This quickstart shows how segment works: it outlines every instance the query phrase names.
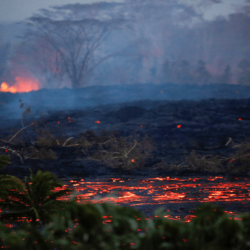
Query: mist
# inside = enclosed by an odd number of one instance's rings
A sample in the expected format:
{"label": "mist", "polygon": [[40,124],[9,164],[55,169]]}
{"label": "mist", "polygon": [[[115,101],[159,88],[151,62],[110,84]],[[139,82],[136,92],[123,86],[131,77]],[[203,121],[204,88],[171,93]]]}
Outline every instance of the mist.
{"label": "mist", "polygon": [[[6,82],[5,89],[1,88],[2,92],[12,92],[17,106],[18,92],[38,91],[40,94],[43,89],[53,90],[66,89],[78,93],[77,89],[90,88],[95,89],[95,95],[99,96],[104,90],[99,86],[127,86],[141,84],[151,92],[150,88],[172,84],[180,86],[183,90],[191,85],[203,86],[236,85],[250,86],[250,8],[237,8],[233,13],[212,18],[207,18],[198,7],[209,8],[216,8],[222,1],[210,1],[205,4],[190,4],[190,1],[133,1],[127,0],[121,3],[70,4],[43,9],[23,22],[6,26],[6,24],[1,24],[0,61],[0,83]],[[64,101],[64,107],[74,107],[78,101],[73,98]],[[56,106],[55,102],[48,98],[46,105]],[[26,102],[34,99],[29,92],[29,97]],[[27,82],[34,87],[28,90]],[[119,99],[129,101],[129,97]],[[146,95],[140,98],[151,98]],[[185,96],[190,99],[196,96]],[[172,98],[167,95],[163,98]]]}

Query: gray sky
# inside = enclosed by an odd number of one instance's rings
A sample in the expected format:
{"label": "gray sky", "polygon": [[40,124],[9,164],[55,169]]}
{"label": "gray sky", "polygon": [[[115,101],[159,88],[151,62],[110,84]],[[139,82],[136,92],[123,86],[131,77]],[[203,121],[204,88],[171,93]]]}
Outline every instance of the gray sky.
{"label": "gray sky", "polygon": [[[0,22],[5,22],[20,21],[33,15],[33,14],[37,13],[39,9],[43,8],[47,8],[51,6],[61,5],[66,4],[73,3],[71,4],[78,3],[89,3],[100,2],[100,0],[0,0]],[[215,4],[211,5],[205,3],[212,3],[208,0],[179,0],[186,4],[188,3],[191,5],[196,6],[196,10],[197,10],[204,15],[205,19],[210,20],[217,16],[222,15],[224,16],[233,12],[240,7],[244,6],[245,0],[222,0],[222,3]],[[106,2],[123,2],[123,0],[106,0]]]}

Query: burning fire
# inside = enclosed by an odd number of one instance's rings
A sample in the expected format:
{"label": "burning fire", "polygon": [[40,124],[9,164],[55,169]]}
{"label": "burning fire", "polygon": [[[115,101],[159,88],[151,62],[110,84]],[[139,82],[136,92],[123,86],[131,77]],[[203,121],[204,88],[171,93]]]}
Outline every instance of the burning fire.
{"label": "burning fire", "polygon": [[15,80],[16,81],[14,85],[13,86],[9,86],[6,82],[3,82],[0,87],[0,92],[9,92],[13,93],[20,92],[28,92],[36,90],[39,90],[40,87],[38,87],[42,85],[41,84],[38,80],[34,78],[30,78],[16,77]]}

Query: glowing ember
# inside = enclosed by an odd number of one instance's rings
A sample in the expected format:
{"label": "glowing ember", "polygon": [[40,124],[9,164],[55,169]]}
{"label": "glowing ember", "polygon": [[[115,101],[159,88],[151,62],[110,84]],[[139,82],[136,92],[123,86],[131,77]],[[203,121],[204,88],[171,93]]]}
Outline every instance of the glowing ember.
{"label": "glowing ember", "polygon": [[242,118],[238,118],[238,120],[242,120]]}
{"label": "glowing ember", "polygon": [[101,122],[100,121],[96,121],[94,122],[100,124]]}
{"label": "glowing ember", "polygon": [[181,125],[177,125],[177,128],[181,128],[183,126]]}
{"label": "glowing ember", "polygon": [[135,162],[135,160],[133,159],[131,159],[131,162]]}
{"label": "glowing ember", "polygon": [[34,78],[30,78],[16,77],[15,80],[16,81],[14,85],[13,86],[9,86],[8,84],[4,82],[2,83],[0,88],[0,92],[9,92],[13,93],[20,92],[27,92],[40,90],[39,89],[41,85],[41,84],[38,80]]}

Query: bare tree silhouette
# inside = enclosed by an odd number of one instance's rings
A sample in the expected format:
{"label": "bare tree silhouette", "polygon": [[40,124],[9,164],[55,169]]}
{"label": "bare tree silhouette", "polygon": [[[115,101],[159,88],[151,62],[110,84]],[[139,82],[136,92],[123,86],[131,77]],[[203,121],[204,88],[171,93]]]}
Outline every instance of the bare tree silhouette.
{"label": "bare tree silhouette", "polygon": [[[70,80],[73,88],[80,88],[84,82],[84,78],[90,74],[97,66],[115,54],[115,53],[105,54],[105,56],[101,56],[100,48],[106,38],[111,34],[112,30],[119,28],[122,23],[124,23],[124,19],[119,19],[111,17],[107,20],[101,20],[90,18],[86,18],[75,20],[72,13],[71,19],[59,10],[55,12],[43,11],[43,15],[36,15],[28,19],[29,29],[25,37],[31,37],[49,44],[60,59],[60,64],[63,70],[59,72],[64,72]],[[68,10],[64,7],[64,11]]]}

